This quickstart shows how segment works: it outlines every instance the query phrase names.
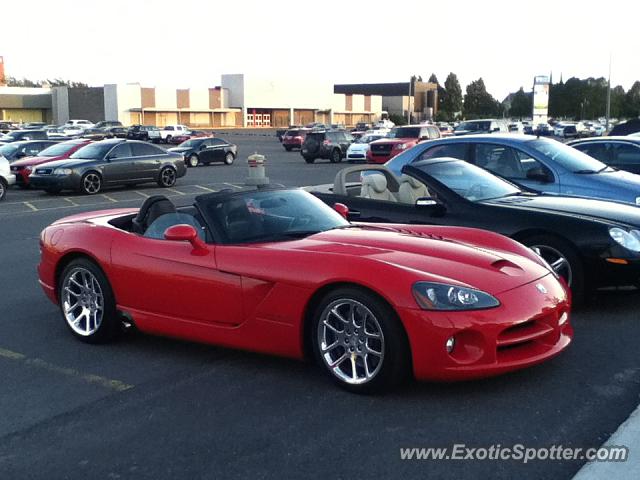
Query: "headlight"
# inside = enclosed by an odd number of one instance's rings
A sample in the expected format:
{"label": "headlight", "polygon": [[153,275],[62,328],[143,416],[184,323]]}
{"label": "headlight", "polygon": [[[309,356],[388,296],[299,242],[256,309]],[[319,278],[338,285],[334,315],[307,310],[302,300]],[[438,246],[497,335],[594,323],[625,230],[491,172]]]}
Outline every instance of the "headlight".
{"label": "headlight", "polygon": [[64,168],[56,168],[53,172],[54,175],[69,175],[73,173],[72,169]]}
{"label": "headlight", "polygon": [[633,231],[629,232],[621,228],[615,227],[609,230],[610,235],[613,240],[625,248],[631,251],[640,253],[640,232],[636,230],[631,230]]}
{"label": "headlight", "polygon": [[489,294],[479,290],[440,283],[432,282],[418,282],[413,285],[413,294],[416,301],[421,308],[427,310],[470,310],[483,309],[495,307],[500,305],[499,301]]}
{"label": "headlight", "polygon": [[400,144],[396,144],[396,149],[403,150],[407,148],[407,144],[406,143],[402,143]]}

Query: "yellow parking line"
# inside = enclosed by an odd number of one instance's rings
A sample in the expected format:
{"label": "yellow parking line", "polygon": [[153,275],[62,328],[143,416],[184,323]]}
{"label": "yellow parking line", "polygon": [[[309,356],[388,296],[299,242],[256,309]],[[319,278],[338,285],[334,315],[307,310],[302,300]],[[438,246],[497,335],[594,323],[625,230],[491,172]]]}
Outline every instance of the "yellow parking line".
{"label": "yellow parking line", "polygon": [[103,197],[109,200],[114,203],[118,203],[118,200],[115,199],[106,194],[102,194]]}
{"label": "yellow parking line", "polygon": [[23,354],[2,348],[0,348],[0,357],[22,362],[26,365],[38,368],[65,376],[82,380],[88,383],[94,384],[120,392],[134,388],[134,385],[127,384],[118,380],[111,379],[97,375],[89,374],[85,374],[72,368],[68,368],[55,365],[38,358],[29,358]]}
{"label": "yellow parking line", "polygon": [[180,191],[173,188],[168,187],[165,189],[176,193],[177,193],[181,195],[185,195],[185,193]]}
{"label": "yellow parking line", "polygon": [[33,211],[38,211],[38,210],[35,206],[28,202],[25,202],[23,203]]}
{"label": "yellow parking line", "polygon": [[136,191],[134,192],[140,195],[145,198],[149,198],[150,196],[140,191]]}
{"label": "yellow parking line", "polygon": [[81,206],[75,202],[70,198],[69,197],[65,197],[64,200],[69,202],[70,203],[74,206]]}
{"label": "yellow parking line", "polygon": [[206,191],[211,192],[216,192],[216,190],[208,188],[208,187],[197,185],[193,185],[194,187],[199,188]]}

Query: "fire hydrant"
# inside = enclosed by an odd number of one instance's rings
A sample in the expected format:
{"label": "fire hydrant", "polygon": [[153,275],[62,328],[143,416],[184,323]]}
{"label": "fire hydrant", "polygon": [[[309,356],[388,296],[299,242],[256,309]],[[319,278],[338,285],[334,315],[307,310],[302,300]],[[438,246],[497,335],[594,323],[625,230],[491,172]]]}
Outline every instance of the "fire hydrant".
{"label": "fire hydrant", "polygon": [[252,186],[264,186],[269,184],[269,178],[265,176],[265,156],[261,155],[256,152],[248,157],[247,163],[248,165],[248,176],[245,180],[245,184]]}

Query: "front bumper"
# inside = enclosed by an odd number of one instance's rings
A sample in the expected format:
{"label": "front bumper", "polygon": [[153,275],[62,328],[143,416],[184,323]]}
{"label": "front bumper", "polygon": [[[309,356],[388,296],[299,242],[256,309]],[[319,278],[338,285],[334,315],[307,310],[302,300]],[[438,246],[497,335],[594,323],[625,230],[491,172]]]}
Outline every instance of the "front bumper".
{"label": "front bumper", "polygon": [[[568,319],[570,306],[567,292],[551,274],[543,278],[498,295],[501,306],[492,309],[461,312],[434,312],[411,308],[399,309],[399,314],[407,332],[411,346],[414,375],[418,380],[454,381],[492,376],[538,364],[558,354],[570,344],[574,332]],[[456,342],[451,353],[447,353],[445,346],[447,339],[453,336]],[[542,285],[547,293],[542,294],[536,285]],[[563,323],[559,325],[560,318],[567,318]]]}
{"label": "front bumper", "polygon": [[16,175],[12,174],[13,173],[9,173],[5,175],[3,175],[3,178],[7,181],[7,185],[10,186],[15,184],[16,182]]}
{"label": "front bumper", "polygon": [[80,184],[80,177],[75,175],[41,175],[33,173],[29,176],[29,182],[33,189],[53,189],[58,190],[69,189],[73,190],[78,188]]}

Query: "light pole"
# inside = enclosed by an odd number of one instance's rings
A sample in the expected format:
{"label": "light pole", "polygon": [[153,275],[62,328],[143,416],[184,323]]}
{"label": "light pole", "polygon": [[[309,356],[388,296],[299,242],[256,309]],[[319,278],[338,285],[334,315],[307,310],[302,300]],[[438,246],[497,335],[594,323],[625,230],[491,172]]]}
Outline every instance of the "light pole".
{"label": "light pole", "polygon": [[409,88],[408,96],[407,115],[407,124],[411,124],[411,105],[412,89],[413,77],[414,76],[410,77]]}
{"label": "light pole", "polygon": [[610,115],[611,93],[611,53],[610,51],[609,64],[608,81],[607,92],[606,115],[606,122],[605,127],[607,132],[609,131]]}

